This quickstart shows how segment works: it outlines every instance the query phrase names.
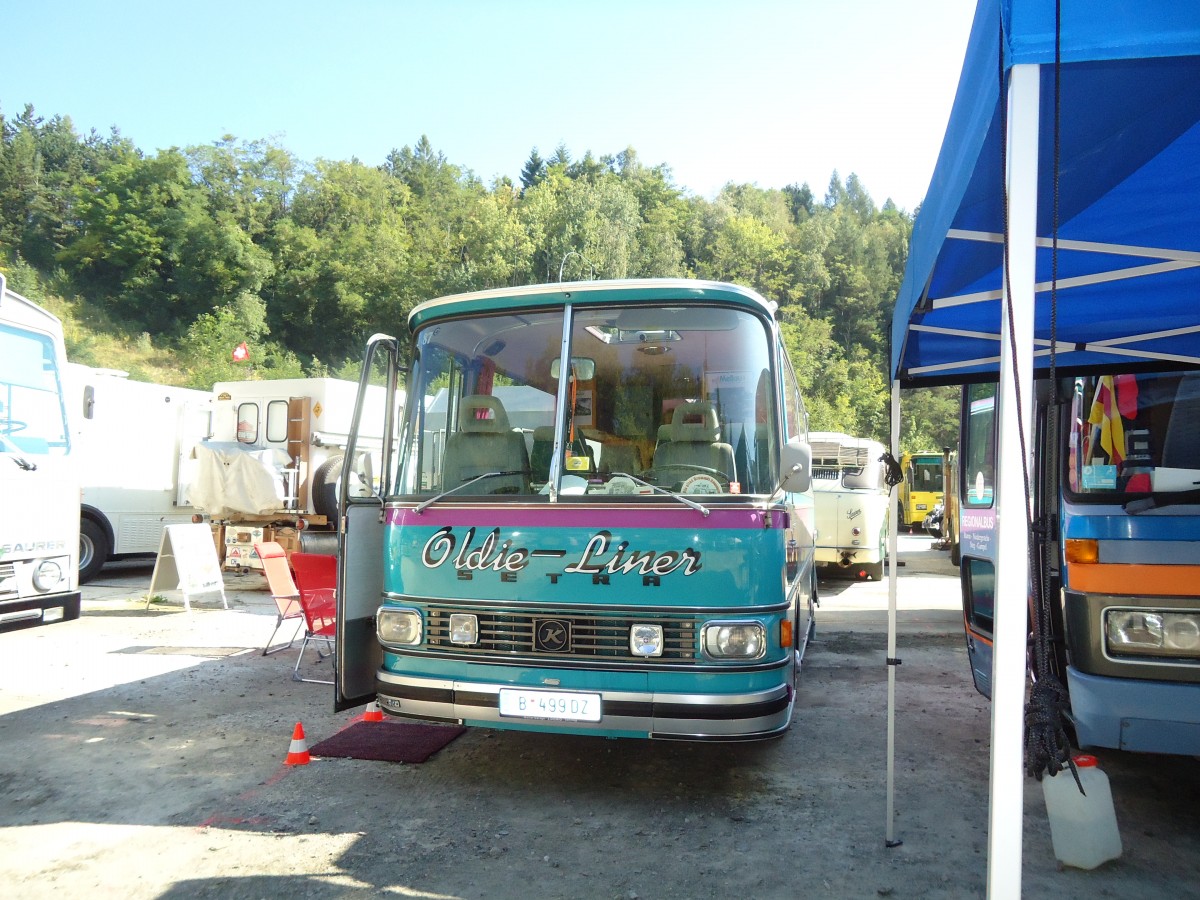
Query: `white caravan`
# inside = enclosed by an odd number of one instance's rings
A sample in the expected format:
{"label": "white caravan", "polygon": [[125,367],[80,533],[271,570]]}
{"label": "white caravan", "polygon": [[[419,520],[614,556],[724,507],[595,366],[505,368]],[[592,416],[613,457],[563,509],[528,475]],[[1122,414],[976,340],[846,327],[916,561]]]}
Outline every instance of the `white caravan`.
{"label": "white caravan", "polygon": [[[289,553],[299,547],[299,531],[326,532],[332,540],[337,518],[337,489],[358,388],[357,383],[329,378],[309,378],[216,383],[212,391],[212,425],[209,439],[195,445],[196,473],[189,487],[189,500],[215,526],[226,569],[261,568],[253,549],[254,541],[277,540]],[[380,470],[379,451],[382,433],[383,387],[371,387],[354,468],[361,478],[351,484],[368,496],[373,482]],[[364,442],[362,434],[373,436]]]}
{"label": "white caravan", "polygon": [[197,511],[188,503],[187,492],[194,466],[193,447],[209,434],[211,399],[209,392],[130,380],[125,372],[70,364],[68,368],[76,432],[76,451],[83,488],[80,515],[80,581],[89,581],[109,559],[159,552],[164,526],[191,522]]}
{"label": "white caravan", "polygon": [[884,446],[879,442],[834,432],[812,432],[809,436],[812,451],[813,483],[817,530],[816,560],[819,567],[840,569],[859,578],[881,580],[887,551],[890,490],[885,481]]}
{"label": "white caravan", "polygon": [[64,381],[66,362],[61,321],[24,297],[6,290],[4,275],[0,275],[0,627],[14,627],[80,616],[78,574],[79,480],[74,464]]}

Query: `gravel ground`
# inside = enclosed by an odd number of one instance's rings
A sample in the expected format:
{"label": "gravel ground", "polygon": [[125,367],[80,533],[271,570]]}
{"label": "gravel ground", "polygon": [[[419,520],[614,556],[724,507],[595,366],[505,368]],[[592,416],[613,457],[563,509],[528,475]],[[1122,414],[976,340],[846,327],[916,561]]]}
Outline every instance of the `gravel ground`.
{"label": "gravel ground", "polygon": [[[302,720],[309,746],[351,722],[354,713],[334,714],[329,687],[291,681],[295,650],[263,658],[258,651],[274,626],[274,608],[257,575],[226,578],[230,605],[194,600],[191,614],[171,600],[144,608],[149,565],[110,566],[86,592],[81,620],[0,635],[0,821],[3,832],[0,881],[16,897],[349,897],[488,898],[962,897],[986,894],[989,706],[971,687],[959,621],[956,572],[923,538],[901,539],[894,832],[902,845],[886,848],[886,584],[823,581],[817,638],[805,660],[793,728],[779,741],[739,746],[657,743],[471,730],[421,766],[320,758],[305,766],[283,766],[294,724]],[[1025,785],[1023,885],[1026,897],[1200,897],[1200,778],[1195,759],[1099,753],[1113,786],[1125,850],[1121,859],[1088,873],[1057,867],[1039,785]],[[304,671],[324,674],[329,666],[306,658]]]}

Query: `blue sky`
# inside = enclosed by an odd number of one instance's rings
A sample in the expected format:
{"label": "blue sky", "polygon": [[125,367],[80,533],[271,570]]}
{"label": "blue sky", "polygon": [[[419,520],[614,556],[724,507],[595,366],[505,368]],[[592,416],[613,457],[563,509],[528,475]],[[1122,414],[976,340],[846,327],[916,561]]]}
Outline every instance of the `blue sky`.
{"label": "blue sky", "polygon": [[240,139],[272,138],[303,160],[356,158],[372,165],[426,133],[436,149],[488,182],[501,174],[516,179],[533,146],[548,157],[561,141],[576,159],[589,149],[597,156],[634,147],[643,163],[670,165],[677,186],[710,198],[728,181],[774,188],[807,181],[820,198],[833,170],[856,174],[879,205],[888,197],[911,211],[925,194],[945,128],[974,10],[972,0],[728,0],[653,0],[583,3],[506,0],[325,0],[152,0],[6,0],[0,56],[0,112],[13,117],[29,102],[42,116],[67,115],[80,133],[116,126],[144,152],[214,142],[229,133]]}

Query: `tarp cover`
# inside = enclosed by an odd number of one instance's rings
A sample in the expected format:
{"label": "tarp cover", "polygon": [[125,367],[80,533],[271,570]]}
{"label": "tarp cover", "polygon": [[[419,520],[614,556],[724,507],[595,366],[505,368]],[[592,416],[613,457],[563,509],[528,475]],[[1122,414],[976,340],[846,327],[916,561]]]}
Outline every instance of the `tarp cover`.
{"label": "tarp cover", "polygon": [[1055,181],[1058,187],[1057,364],[1065,369],[1200,365],[1200,3],[1190,0],[1062,0],[1059,165],[1055,168],[1055,3],[1051,0],[980,0],[945,138],[926,198],[916,218],[908,263],[893,318],[891,371],[904,387],[992,378],[998,367],[1002,244],[1005,228],[1000,73],[1020,64],[1040,64],[1040,125],[1037,214],[1037,300],[1035,316],[1035,368],[1042,372],[1048,363]]}
{"label": "tarp cover", "polygon": [[271,513],[285,508],[283,469],[289,462],[287,455],[276,449],[252,447],[223,442],[205,442],[195,447],[196,464],[194,478],[188,488],[188,503],[214,518],[222,518],[240,513],[253,515]]}

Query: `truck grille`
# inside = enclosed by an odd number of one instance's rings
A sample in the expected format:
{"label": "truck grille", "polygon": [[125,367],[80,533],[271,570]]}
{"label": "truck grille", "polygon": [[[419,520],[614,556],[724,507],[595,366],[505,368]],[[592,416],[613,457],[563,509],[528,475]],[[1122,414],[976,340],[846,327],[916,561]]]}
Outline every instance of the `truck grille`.
{"label": "truck grille", "polygon": [[5,597],[16,596],[18,590],[15,578],[15,565],[11,562],[7,563],[0,563],[0,597]]}
{"label": "truck grille", "polygon": [[[666,662],[695,662],[698,657],[697,626],[693,620],[657,615],[632,617],[627,614],[603,615],[558,614],[553,612],[460,610],[449,607],[432,606],[426,609],[426,650],[465,655],[493,655],[522,656],[535,659],[622,660],[645,665]],[[650,658],[634,657],[629,648],[630,627],[634,624],[661,624],[664,635],[664,649],[662,656]],[[535,645],[536,623],[552,620],[569,625],[569,648],[561,652],[548,651]],[[453,644],[450,638],[450,615],[459,611],[477,616],[479,627],[479,642],[473,645]]]}

